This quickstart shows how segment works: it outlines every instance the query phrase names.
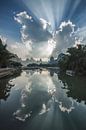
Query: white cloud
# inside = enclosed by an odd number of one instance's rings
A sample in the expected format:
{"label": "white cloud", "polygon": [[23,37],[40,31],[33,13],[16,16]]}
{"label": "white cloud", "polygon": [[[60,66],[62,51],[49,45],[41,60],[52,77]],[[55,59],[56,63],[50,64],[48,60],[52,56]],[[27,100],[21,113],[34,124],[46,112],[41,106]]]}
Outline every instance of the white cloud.
{"label": "white cloud", "polygon": [[26,11],[22,12],[21,12],[17,14],[16,15],[14,18],[18,23],[23,24],[24,24],[25,20],[26,19],[31,20],[32,18],[32,17],[28,15]]}
{"label": "white cloud", "polygon": [[8,50],[15,54],[17,54],[19,58],[22,58],[23,60],[27,58],[29,53],[29,55],[30,55],[28,50],[25,45],[24,45],[20,43],[13,43],[9,45],[8,43]]}
{"label": "white cloud", "polygon": [[[27,48],[28,52],[28,57],[45,58],[45,57],[47,58],[52,54],[54,47],[54,43],[53,39],[48,38],[50,39],[49,40],[43,41],[38,40],[40,41],[34,41],[34,40],[30,38],[29,30],[31,27],[31,26],[35,27],[33,26],[33,22],[30,26],[28,23],[28,22],[32,22],[32,21],[30,21],[34,19],[30,16],[24,11],[25,12],[20,12],[19,14],[15,14],[17,15],[13,18],[21,25],[20,31],[21,35],[21,39],[23,46],[26,46],[23,48]],[[40,19],[40,24],[42,25],[41,29],[44,30],[42,29],[47,30],[49,28],[50,24],[50,23],[45,20],[41,18]],[[43,34],[42,35],[40,31],[40,35],[37,37],[41,38],[39,37],[43,35]],[[38,31],[38,27],[36,30],[37,31]],[[33,29],[35,30],[35,28],[32,28]],[[42,32],[44,33],[46,32]]]}
{"label": "white cloud", "polygon": [[14,21],[15,20],[20,24],[21,24],[20,32],[21,34],[21,40],[22,44],[18,45],[17,48],[20,48],[20,52],[21,52],[19,55],[22,53],[24,53],[23,57],[25,58],[29,56],[31,56],[32,46],[32,42],[30,38],[29,40],[29,35],[27,31],[28,31],[28,26],[26,22],[28,21],[26,20],[30,20],[31,22],[32,18],[32,17],[28,15],[26,11],[22,12],[21,12],[15,15],[17,16],[14,17]]}
{"label": "white cloud", "polygon": [[[14,18],[20,25],[21,43],[16,44],[18,43],[15,42],[13,46],[13,42],[11,45],[9,45],[10,50],[17,54],[20,57],[24,59],[28,57],[41,58],[48,58],[52,55],[56,57],[57,57],[59,53],[64,52],[65,52],[67,48],[72,46],[76,44],[77,42],[81,43],[81,42],[85,43],[86,39],[85,35],[86,29],[84,28],[75,30],[75,26],[76,27],[70,20],[66,22],[67,21],[62,22],[57,30],[51,34],[50,34],[51,30],[51,23],[42,18],[39,19],[39,26],[41,26],[42,27],[38,27],[38,22],[36,25],[36,20],[35,22],[31,15],[30,17],[25,10],[24,12],[17,13],[16,16]],[[47,38],[44,37],[48,36],[47,37]],[[49,31],[49,36],[48,34]],[[51,35],[51,38],[50,36]]]}
{"label": "white cloud", "polygon": [[55,35],[54,38],[56,42],[56,48],[54,50],[52,55],[57,57],[59,53],[61,53],[66,52],[67,48],[68,48],[74,45],[76,41],[75,38],[75,26],[71,21],[65,22],[65,21],[61,23],[59,29],[57,30]]}
{"label": "white cloud", "polygon": [[[57,52],[58,54],[65,51],[66,51],[67,48],[73,46],[75,43],[75,36],[73,36],[75,32],[75,26],[70,20],[67,22],[65,22],[65,21],[61,23],[59,27],[54,36],[54,37],[53,39],[53,35],[51,39],[50,38],[46,41],[42,42],[44,41],[37,42],[35,41],[34,43],[33,39],[30,38],[29,35],[28,31],[30,27],[27,23],[27,20],[31,20],[33,18],[29,16],[26,12],[22,12],[16,15],[17,17],[17,23],[18,21],[21,25],[22,23],[21,32],[21,38],[22,42],[28,49],[29,55],[30,53],[32,57],[44,58],[45,57],[47,58],[51,56],[52,55],[57,57]],[[51,26],[50,22],[48,22],[42,18],[40,18],[40,23],[42,26],[44,31],[45,30],[50,31]],[[35,30],[36,32],[39,30]],[[39,38],[41,34],[42,33],[40,33]],[[30,25],[33,26],[33,24]],[[22,22],[19,22],[20,21]],[[33,36],[33,33],[32,34]]]}
{"label": "white cloud", "polygon": [[[63,31],[65,27],[69,27],[70,28],[72,33],[74,33],[74,31],[75,25],[69,20],[70,21],[66,22],[65,21],[60,24],[59,31]],[[57,30],[57,32],[58,32],[58,31]]]}
{"label": "white cloud", "polygon": [[[19,20],[22,15],[21,23],[24,23],[22,24],[21,25],[21,30],[20,28],[21,38],[22,44],[16,44],[17,48],[14,49],[12,45],[11,48],[12,51],[17,53],[19,57],[22,56],[23,58],[26,57],[43,58],[48,58],[52,55],[56,57],[57,57],[59,53],[64,52],[66,52],[67,48],[72,46],[76,44],[77,42],[81,42],[80,37],[77,39],[79,33],[76,33],[79,31],[75,31],[75,26],[71,21],[65,22],[65,21],[60,24],[59,29],[55,32],[57,33],[53,35],[51,39],[50,37],[47,41],[37,42],[35,41],[34,43],[33,39],[30,39],[29,36],[28,29],[29,27],[27,23],[27,20],[25,22],[25,18],[28,19],[29,18],[28,14],[22,12],[22,13],[15,15],[17,16],[17,20],[18,18]],[[44,29],[47,29],[48,25],[50,25],[46,20],[42,19],[40,19],[41,21],[41,23]],[[23,56],[22,54],[23,52]]]}
{"label": "white cloud", "polygon": [[51,26],[51,24],[52,23],[48,22],[42,18],[40,18],[40,21],[42,25],[44,30],[49,29],[47,28]]}

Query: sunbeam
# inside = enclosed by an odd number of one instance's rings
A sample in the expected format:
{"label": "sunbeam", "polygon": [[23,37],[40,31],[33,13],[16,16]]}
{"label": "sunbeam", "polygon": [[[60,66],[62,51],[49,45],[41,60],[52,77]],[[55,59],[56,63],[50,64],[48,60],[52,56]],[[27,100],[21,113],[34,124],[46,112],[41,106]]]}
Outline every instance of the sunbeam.
{"label": "sunbeam", "polygon": [[62,20],[64,13],[66,9],[66,5],[68,0],[54,0],[54,2],[50,0],[38,0],[35,4],[34,0],[33,3],[31,0],[27,1],[29,0],[23,0],[24,4],[29,8],[27,9],[30,9],[35,16],[39,19],[42,18],[46,20],[51,23],[52,30],[55,31],[57,25],[58,26]]}
{"label": "sunbeam", "polygon": [[[22,0],[27,7],[37,18],[37,19],[41,20],[39,19],[42,18],[44,19],[51,24],[52,31],[55,31],[59,26],[64,19],[66,20],[66,18],[71,19],[73,16],[79,5],[81,1],[82,0],[77,0],[73,1],[69,0],[53,0],[55,1],[49,0],[39,0],[36,2],[33,0],[34,1],[28,0],[30,1],[26,0]],[[80,18],[78,18],[78,23],[80,20]],[[71,6],[71,10],[70,7],[70,5]],[[71,5],[72,4],[72,7]]]}
{"label": "sunbeam", "polygon": [[[48,57],[53,56],[56,58],[57,56],[68,48],[75,45],[73,44],[77,43],[77,40],[75,39],[78,39],[78,42],[82,42],[81,38],[82,40],[83,38],[84,44],[86,40],[85,36],[86,28],[86,16],[85,18],[86,10],[86,4],[81,4],[86,2],[84,1],[86,0],[81,1],[83,0],[52,0],[36,0],[38,1],[32,0],[22,0],[21,4],[25,7],[23,11],[15,11],[15,13],[13,13],[14,16],[14,20],[20,25],[18,29],[20,29],[19,32],[19,40],[21,41],[17,42],[18,43],[22,43],[20,49],[21,47],[21,52],[23,47],[26,48],[26,52],[29,54],[25,53],[24,55],[27,59],[28,57],[41,58],[50,58]],[[13,51],[14,49],[14,45],[12,45],[8,48]],[[20,57],[20,53],[18,52],[18,47],[16,43],[16,49],[17,54],[19,53],[19,57]]]}

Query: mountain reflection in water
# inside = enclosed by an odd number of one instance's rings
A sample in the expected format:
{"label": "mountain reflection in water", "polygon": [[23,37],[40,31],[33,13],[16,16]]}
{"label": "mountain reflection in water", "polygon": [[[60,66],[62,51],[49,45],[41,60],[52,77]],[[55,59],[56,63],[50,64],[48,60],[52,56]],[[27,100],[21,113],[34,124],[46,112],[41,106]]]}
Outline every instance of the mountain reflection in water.
{"label": "mountain reflection in water", "polygon": [[[18,128],[22,130],[28,130],[26,129],[35,130],[53,130],[59,129],[62,130],[82,130],[80,129],[86,130],[86,125],[85,120],[86,122],[86,115],[85,117],[86,111],[86,82],[85,77],[72,77],[65,75],[61,74],[56,70],[36,70],[34,71],[30,70],[26,70],[21,73],[21,75],[15,78],[11,79],[1,79],[0,82],[0,123],[0,129],[6,130],[7,129],[11,130],[11,127],[13,130]],[[6,124],[4,127],[4,122],[6,122]],[[82,115],[82,120],[81,118]]]}

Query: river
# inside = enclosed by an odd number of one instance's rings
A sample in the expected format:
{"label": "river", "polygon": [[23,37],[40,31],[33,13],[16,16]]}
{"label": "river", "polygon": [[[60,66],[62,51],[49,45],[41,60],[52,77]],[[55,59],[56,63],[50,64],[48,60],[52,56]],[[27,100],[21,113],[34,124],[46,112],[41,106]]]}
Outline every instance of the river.
{"label": "river", "polygon": [[59,74],[59,72],[55,70],[25,70],[21,72],[21,74],[14,77],[8,78],[0,79],[0,130],[86,130],[86,77],[73,77],[62,74]]}

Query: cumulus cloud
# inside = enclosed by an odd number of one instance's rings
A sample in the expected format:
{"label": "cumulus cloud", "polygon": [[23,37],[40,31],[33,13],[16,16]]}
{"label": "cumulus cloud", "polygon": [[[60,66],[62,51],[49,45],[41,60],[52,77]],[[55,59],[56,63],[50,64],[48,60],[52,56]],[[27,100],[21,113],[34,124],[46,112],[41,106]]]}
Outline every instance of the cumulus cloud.
{"label": "cumulus cloud", "polygon": [[28,57],[35,57],[42,58],[46,57],[47,58],[51,55],[54,48],[54,46],[50,44],[52,43],[50,42],[55,43],[53,42],[55,41],[51,40],[52,36],[48,30],[47,31],[48,27],[49,29],[50,23],[45,20],[41,18],[40,19],[38,24],[32,17],[27,14],[27,12],[23,11],[25,12],[21,12],[15,15],[17,16],[14,17],[14,21],[15,19],[21,26],[20,31],[21,35],[21,39],[23,46],[24,44],[28,51]]}
{"label": "cumulus cloud", "polygon": [[30,20],[32,19],[32,17],[28,15],[26,11],[22,12],[21,12],[17,14],[16,13],[16,18],[14,15],[14,18],[18,23],[23,24],[25,23],[25,19]]}
{"label": "cumulus cloud", "polygon": [[[75,38],[78,36],[75,36],[76,31],[75,28],[76,27],[70,20],[66,22],[65,21],[61,23],[58,29],[54,32],[52,33],[51,32],[51,23],[42,18],[39,19],[39,24],[30,16],[24,11],[25,12],[21,12],[14,17],[15,20],[20,24],[21,24],[21,31],[20,29],[21,35],[21,39],[23,44],[28,48],[28,53],[29,51],[30,56],[37,58],[44,58],[44,57],[48,58],[52,55],[56,57],[57,57],[59,53],[63,52],[67,52],[66,51],[67,48],[72,46],[78,42],[80,41]],[[53,34],[53,33],[54,33],[54,37]]]}
{"label": "cumulus cloud", "polygon": [[25,12],[21,12],[15,15],[17,16],[14,17],[14,21],[15,19],[21,26],[21,34],[23,30],[23,34],[27,35],[29,38],[30,39],[35,42],[36,41],[37,42],[41,41],[45,41],[50,37],[51,37],[50,33],[46,30],[43,30],[43,25],[45,28],[45,24],[47,24],[49,23],[44,20],[43,19],[39,20],[39,22],[34,19],[30,16],[24,11]]}
{"label": "cumulus cloud", "polygon": [[55,35],[54,38],[56,42],[56,48],[54,50],[52,55],[56,56],[56,58],[58,54],[61,53],[66,52],[67,48],[73,46],[74,45],[76,40],[75,37],[75,33],[76,29],[75,31],[75,25],[70,21],[66,22],[62,22],[58,30],[57,30]]}
{"label": "cumulus cloud", "polygon": [[[68,28],[69,27],[70,32],[74,32],[74,29],[75,25],[69,20],[70,21],[66,22],[65,21],[60,24],[59,31],[63,31],[66,26]],[[57,32],[58,32],[58,31],[57,30]]]}
{"label": "cumulus cloud", "polygon": [[85,43],[86,41],[85,30],[86,30],[85,28],[77,29],[76,30],[76,26],[70,21],[65,21],[61,23],[59,27],[56,31],[52,32],[51,27],[52,26],[50,22],[42,18],[41,18],[38,20],[36,20],[25,11],[19,13],[14,16],[14,20],[20,25],[20,29],[21,39],[20,43],[14,43],[10,44],[8,48],[14,53],[15,53],[20,57],[23,59],[28,58],[26,57],[43,58],[49,58],[52,54],[55,57],[57,57],[59,53],[67,52],[66,51],[67,48],[72,46],[78,43]]}
{"label": "cumulus cloud", "polygon": [[32,22],[32,17],[28,15],[26,11],[22,12],[21,12],[15,15],[17,16],[14,17],[14,21],[15,19],[20,25],[21,23],[21,29],[20,30],[21,36],[21,40],[23,44],[23,46],[21,43],[22,47],[27,48],[26,51],[27,49],[29,54],[32,50],[32,46],[31,45],[32,43],[30,39],[29,40],[28,29],[28,25],[27,24],[28,20]]}
{"label": "cumulus cloud", "polygon": [[[65,21],[61,23],[58,29],[54,32],[52,34],[51,28],[51,23],[42,18],[39,19],[39,22],[36,21],[24,11],[17,14],[16,15],[14,18],[21,26],[20,30],[21,36],[21,40],[22,42],[28,50],[28,56],[31,56],[37,58],[48,58],[52,55],[56,57],[57,57],[59,53],[64,52],[65,52],[67,48],[72,46],[78,42],[77,37],[79,36],[75,36],[75,32],[77,35],[75,28],[76,27],[70,20],[66,22]],[[53,34],[54,33],[54,36]]]}
{"label": "cumulus cloud", "polygon": [[[55,33],[54,31],[54,37],[52,34],[51,37],[47,35],[48,39],[44,38],[41,40],[40,39],[40,35],[42,34],[46,33],[46,30],[48,30],[50,25],[50,23],[49,23],[45,20],[41,18],[40,21],[41,26],[40,28],[45,31],[43,32],[40,31],[40,34],[39,36],[38,34],[39,40],[36,36],[35,41],[33,37],[30,37],[30,34],[31,30],[30,29],[30,33],[29,31],[30,26],[32,30],[32,27],[34,27],[34,19],[33,21],[33,22],[31,21],[33,18],[30,16],[25,12],[20,12],[22,13],[17,14],[16,21],[21,24],[20,32],[21,34],[21,40],[22,44],[15,44],[16,48],[14,50],[14,46],[11,46],[11,50],[17,52],[19,47],[20,51],[21,50],[19,54],[19,52],[17,53],[19,56],[26,57],[44,58],[48,58],[52,55],[56,57],[57,57],[59,53],[67,52],[66,51],[67,48],[72,46],[82,41],[81,39],[80,41],[80,36],[78,36],[82,33],[79,34],[79,29],[75,30],[75,28],[76,26],[70,21],[65,22],[65,21],[61,23],[59,27],[56,31]],[[22,51],[25,54],[22,56]],[[38,32],[37,28],[35,28],[36,30],[36,32]],[[29,25],[28,23],[28,19],[30,23]],[[34,35],[33,33],[32,31],[32,35]]]}

